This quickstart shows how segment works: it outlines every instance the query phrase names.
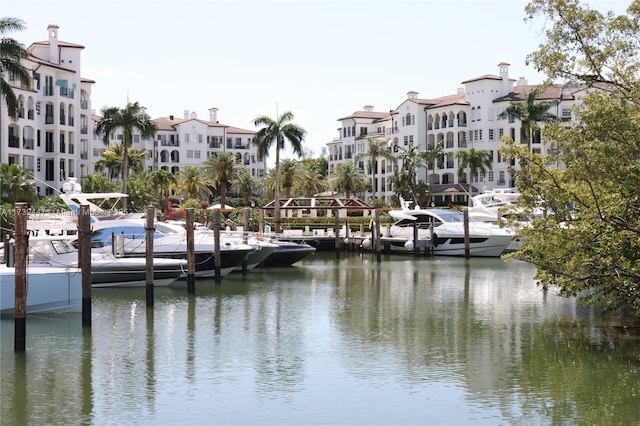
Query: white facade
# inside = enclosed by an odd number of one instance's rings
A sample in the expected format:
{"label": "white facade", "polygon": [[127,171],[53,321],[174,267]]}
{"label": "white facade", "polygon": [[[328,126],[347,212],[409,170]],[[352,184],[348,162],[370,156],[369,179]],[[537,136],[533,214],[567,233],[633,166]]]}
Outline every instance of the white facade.
{"label": "white facade", "polygon": [[[236,158],[236,163],[248,169],[251,175],[256,178],[263,177],[265,170],[265,164],[263,160],[258,158],[257,149],[251,142],[256,132],[218,123],[217,115],[218,109],[213,107],[209,112],[209,121],[198,118],[197,113],[185,110],[182,119],[175,116],[164,117],[153,119],[157,127],[155,139],[145,139],[134,129],[132,144],[133,148],[147,150],[148,156],[144,164],[149,171],[164,170],[176,174],[187,165],[199,166],[210,157],[218,152],[232,152]],[[95,136],[93,162],[102,159],[100,154],[106,149],[100,136]],[[116,131],[110,135],[110,145],[121,143],[124,133]],[[95,115],[94,120],[98,121],[102,117]]]}
{"label": "white facade", "polygon": [[[514,187],[514,183],[508,171],[510,164],[500,155],[501,139],[502,134],[509,136],[517,142],[526,143],[520,136],[522,122],[512,117],[503,119],[498,116],[513,102],[525,100],[527,95],[535,86],[530,86],[523,77],[516,80],[509,77],[509,64],[503,62],[498,65],[499,75],[489,74],[464,81],[454,94],[428,99],[418,98],[418,93],[413,91],[407,93],[407,99],[389,113],[376,113],[368,111],[369,115],[378,114],[378,120],[371,122],[370,127],[383,129],[383,131],[371,136],[387,138],[389,147],[397,146],[397,150],[406,149],[414,143],[421,150],[442,141],[444,146],[444,156],[438,160],[427,169],[421,168],[418,174],[420,180],[436,185],[447,184],[467,183],[467,176],[458,177],[457,151],[471,148],[490,151],[493,156],[492,169],[486,173],[473,176],[474,187],[478,190]],[[578,91],[559,86],[551,86],[544,89],[538,96],[539,101],[552,101],[557,104],[549,111],[565,122],[570,123],[577,119],[572,114],[570,108],[579,102]],[[353,149],[354,138],[344,131],[367,113],[367,109],[337,120],[342,124],[340,131],[341,137],[327,144],[329,153],[329,174],[337,164],[351,159],[346,153]],[[381,161],[377,172],[380,188],[386,189],[377,193],[388,202],[393,194],[391,178],[398,165],[386,165]],[[531,152],[548,153],[546,144],[536,135],[530,145]],[[369,176],[370,171],[360,165]]]}
{"label": "white facade", "polygon": [[93,130],[91,116],[91,85],[95,82],[81,77],[81,54],[83,46],[58,40],[58,26],[48,25],[48,40],[34,43],[27,49],[29,56],[22,64],[33,73],[32,87],[22,87],[21,82],[10,75],[3,77],[12,87],[20,105],[19,118],[15,121],[9,118],[5,102],[0,103],[0,159],[1,163],[16,164],[33,170],[39,195],[53,194],[60,190],[64,181],[70,177],[83,177],[92,169],[88,156]]}

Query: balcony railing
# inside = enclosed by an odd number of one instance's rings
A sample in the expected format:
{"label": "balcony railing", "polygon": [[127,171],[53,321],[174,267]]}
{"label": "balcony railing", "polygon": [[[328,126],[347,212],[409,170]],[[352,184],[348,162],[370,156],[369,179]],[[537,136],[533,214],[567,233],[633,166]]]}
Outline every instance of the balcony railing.
{"label": "balcony railing", "polygon": [[34,139],[30,138],[23,138],[23,148],[26,149],[33,150],[34,148]]}
{"label": "balcony railing", "polygon": [[45,124],[53,124],[54,121],[53,116],[54,115],[46,115],[45,118]]}
{"label": "balcony railing", "polygon": [[86,134],[84,135],[88,134],[88,126],[84,126],[80,128],[80,133],[82,134]]}
{"label": "balcony railing", "polygon": [[88,102],[89,104],[88,100],[81,100],[80,103],[80,108],[83,109],[88,109]]}
{"label": "balcony railing", "polygon": [[80,158],[84,160],[86,160],[88,157],[88,152],[85,151],[80,153]]}

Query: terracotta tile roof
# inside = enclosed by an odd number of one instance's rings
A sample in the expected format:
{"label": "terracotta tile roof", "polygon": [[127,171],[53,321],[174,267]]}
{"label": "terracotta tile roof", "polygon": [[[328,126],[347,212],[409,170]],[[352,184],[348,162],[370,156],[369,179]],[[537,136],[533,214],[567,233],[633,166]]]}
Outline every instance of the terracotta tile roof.
{"label": "terracotta tile roof", "polygon": [[[464,84],[476,81],[485,80],[503,80],[500,76],[492,74],[486,74],[481,76],[469,79],[462,82],[460,84]],[[511,79],[509,80],[511,81],[515,81],[517,80]]]}
{"label": "terracotta tile roof", "polygon": [[[84,49],[85,47],[79,44],[71,43],[62,41],[58,41],[58,46],[60,47],[64,47],[77,48]],[[44,41],[40,41],[32,43],[27,50],[30,50],[32,46],[47,46],[50,44],[48,40]]]}
{"label": "terracotta tile roof", "polygon": [[257,131],[248,130],[230,126],[227,126],[227,133],[240,134],[255,134],[256,132]]}
{"label": "terracotta tile roof", "polygon": [[452,95],[448,95],[436,98],[430,100],[431,102],[426,105],[425,109],[437,108],[442,107],[453,105],[469,105],[469,101],[466,101],[464,93],[457,93]]}
{"label": "terracotta tile roof", "polygon": [[188,120],[186,120],[174,117],[172,120],[170,117],[162,117],[151,120],[156,124],[157,130],[170,131],[175,130],[173,127]]}
{"label": "terracotta tile roof", "polygon": [[359,118],[377,120],[384,120],[389,119],[390,115],[389,112],[384,112],[362,111],[357,111],[352,114],[338,119],[337,121],[341,121],[347,119],[355,118]]}
{"label": "terracotta tile roof", "polygon": [[76,72],[75,70],[58,65],[41,59],[32,55],[29,55],[27,59],[28,60],[39,64],[44,65],[58,69],[70,72],[75,74]]}
{"label": "terracotta tile roof", "polygon": [[562,89],[564,88],[560,85],[554,85],[545,87],[537,85],[522,85],[514,87],[512,92],[505,96],[494,99],[493,102],[512,101],[524,101],[529,93],[536,88],[542,87],[543,89],[536,98],[538,100],[560,100],[563,96]]}

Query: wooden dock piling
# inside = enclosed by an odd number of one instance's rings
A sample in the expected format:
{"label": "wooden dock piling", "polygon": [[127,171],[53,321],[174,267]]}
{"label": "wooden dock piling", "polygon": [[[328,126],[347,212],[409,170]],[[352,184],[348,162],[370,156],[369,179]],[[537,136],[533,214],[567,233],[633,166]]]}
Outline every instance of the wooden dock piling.
{"label": "wooden dock piling", "polygon": [[188,294],[195,294],[195,266],[194,243],[194,226],[193,222],[194,208],[186,208],[186,225],[187,247],[187,290]]}
{"label": "wooden dock piling", "polygon": [[146,279],[146,306],[152,308],[154,305],[154,294],[153,271],[153,255],[154,257],[153,249],[153,234],[155,230],[155,208],[152,206],[148,206],[146,212],[145,233],[146,237],[145,241],[146,243],[145,247],[146,251],[145,255],[146,259],[145,275]]}
{"label": "wooden dock piling", "polygon": [[[91,293],[91,230],[89,205],[80,205],[78,212],[79,258],[79,265],[81,269],[82,299],[82,325],[85,327],[91,327],[92,308]],[[114,240],[112,238],[112,244],[115,244]]]}
{"label": "wooden dock piling", "polygon": [[14,204],[15,234],[15,259],[14,263],[15,273],[15,297],[14,320],[14,352],[24,352],[26,347],[26,299],[27,295],[26,288],[26,262],[28,241],[27,226],[27,203],[22,202]]}

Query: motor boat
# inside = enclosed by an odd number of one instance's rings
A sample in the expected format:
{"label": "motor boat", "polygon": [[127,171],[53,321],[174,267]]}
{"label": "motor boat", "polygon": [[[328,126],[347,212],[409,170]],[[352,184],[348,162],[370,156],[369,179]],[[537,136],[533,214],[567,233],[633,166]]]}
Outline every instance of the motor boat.
{"label": "motor boat", "polygon": [[[251,232],[235,231],[229,229],[220,231],[220,239],[221,243],[244,244],[251,246],[254,250],[248,254],[246,258],[246,270],[250,271],[259,265],[275,251],[279,246],[272,242],[258,237],[256,233]],[[206,235],[214,239],[214,231],[206,226],[196,222],[194,225],[194,234]],[[184,228],[186,224],[184,221],[170,221],[168,223],[180,226]],[[242,264],[233,269],[236,271],[242,271]]]}
{"label": "motor boat", "polygon": [[[413,209],[409,209],[409,202],[404,201],[402,209],[388,211],[390,216],[397,221],[389,228],[389,236],[398,242],[390,245],[393,252],[410,252],[414,243],[414,226],[417,229],[419,240],[430,240],[434,255],[465,256],[465,242],[464,213],[455,210],[439,209],[421,209],[418,205]],[[468,222],[469,238],[469,255],[476,257],[499,257],[512,242],[512,236],[506,229],[494,224],[479,222],[469,218]]]}
{"label": "motor boat", "polygon": [[[118,257],[107,251],[91,249],[91,284],[92,288],[111,287],[138,287],[146,285],[146,257]],[[76,237],[56,236],[44,236],[40,237],[31,237],[29,241],[28,262],[33,265],[61,268],[78,268],[78,250],[76,246],[77,241]],[[170,285],[187,270],[187,261],[182,259],[153,258],[153,284],[158,287]]]}
{"label": "motor boat", "polygon": [[[105,250],[109,250],[115,255],[121,257],[144,257],[146,253],[146,219],[122,218],[124,219],[105,219],[97,220],[92,223],[92,246]],[[186,230],[180,226],[163,222],[155,222],[153,234],[153,256],[162,258],[187,259],[187,239]],[[215,244],[213,236],[202,232],[194,232],[195,278],[214,278],[216,269],[214,252]],[[241,265],[254,248],[249,245],[221,239],[220,244],[220,277],[225,276]],[[179,277],[186,278],[186,272]]]}
{"label": "motor boat", "polygon": [[[28,314],[75,313],[82,312],[82,275],[80,269],[65,267],[55,267],[32,264],[27,264],[26,271],[26,281],[28,290],[26,296],[26,310]],[[3,262],[0,266],[0,315],[15,314],[15,268]]]}
{"label": "motor boat", "polygon": [[262,238],[268,239],[269,242],[276,245],[277,247],[274,252],[269,255],[260,265],[264,267],[277,267],[290,266],[299,261],[316,252],[316,248],[306,243],[280,240],[275,236],[264,235]]}

